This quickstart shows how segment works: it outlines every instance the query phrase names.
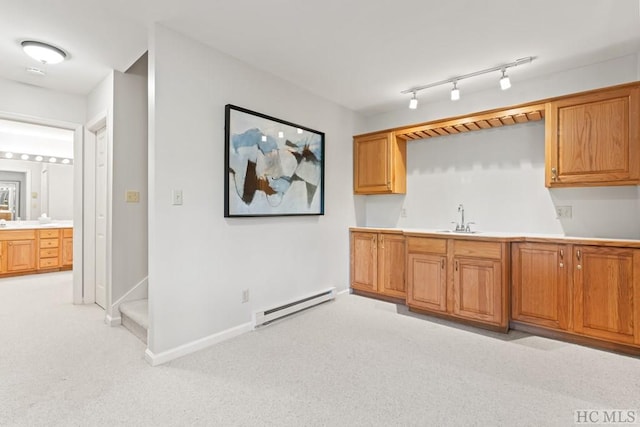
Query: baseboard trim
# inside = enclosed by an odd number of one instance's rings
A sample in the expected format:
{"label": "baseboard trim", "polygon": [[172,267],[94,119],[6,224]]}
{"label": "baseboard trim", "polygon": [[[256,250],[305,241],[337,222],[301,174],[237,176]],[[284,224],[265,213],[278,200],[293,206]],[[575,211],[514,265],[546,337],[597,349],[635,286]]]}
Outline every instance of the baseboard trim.
{"label": "baseboard trim", "polygon": [[253,330],[253,324],[249,322],[214,334],[156,354],[147,348],[145,352],[145,360],[152,366],[157,366],[178,358],[206,348]]}
{"label": "baseboard trim", "polygon": [[115,326],[121,325],[122,321],[121,317],[120,316],[116,317],[112,317],[111,315],[107,314],[105,317],[105,322],[107,325],[112,327]]}
{"label": "baseboard trim", "polygon": [[336,292],[336,296],[340,296],[345,294],[349,294],[350,292],[350,288],[345,288],[347,289],[344,289],[340,291]]}

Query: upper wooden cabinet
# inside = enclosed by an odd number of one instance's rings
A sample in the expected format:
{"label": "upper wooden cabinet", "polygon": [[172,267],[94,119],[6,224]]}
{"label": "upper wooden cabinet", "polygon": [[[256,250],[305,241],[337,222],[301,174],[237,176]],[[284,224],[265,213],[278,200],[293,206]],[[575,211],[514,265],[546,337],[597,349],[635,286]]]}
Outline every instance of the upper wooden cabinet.
{"label": "upper wooden cabinet", "polygon": [[545,116],[546,160],[545,183],[547,187],[622,185],[634,185],[640,183],[640,87],[636,85],[595,91],[582,95],[558,99],[548,102]]}
{"label": "upper wooden cabinet", "polygon": [[354,194],[377,194],[406,193],[406,141],[396,138],[393,132],[380,133],[354,137]]}

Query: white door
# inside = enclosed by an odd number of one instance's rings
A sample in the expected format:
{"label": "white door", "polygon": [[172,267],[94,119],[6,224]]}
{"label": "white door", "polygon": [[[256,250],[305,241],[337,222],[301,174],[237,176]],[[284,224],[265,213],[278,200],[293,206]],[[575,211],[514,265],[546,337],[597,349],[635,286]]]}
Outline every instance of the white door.
{"label": "white door", "polygon": [[96,236],[95,240],[96,246],[95,261],[96,265],[95,272],[95,303],[104,308],[106,307],[107,271],[107,165],[107,147],[106,128],[101,128],[96,135],[96,183],[95,194]]}

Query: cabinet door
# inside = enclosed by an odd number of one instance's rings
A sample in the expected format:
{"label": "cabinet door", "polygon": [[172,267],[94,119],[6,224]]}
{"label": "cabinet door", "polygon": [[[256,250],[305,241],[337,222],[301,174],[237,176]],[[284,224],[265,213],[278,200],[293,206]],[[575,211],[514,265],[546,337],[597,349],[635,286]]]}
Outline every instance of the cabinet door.
{"label": "cabinet door", "polygon": [[71,266],[73,263],[73,238],[67,237],[62,239],[62,266]]}
{"label": "cabinet door", "polygon": [[373,292],[377,291],[377,274],[378,270],[377,249],[377,233],[355,232],[351,232],[351,284],[352,288]]}
{"label": "cabinet door", "polygon": [[405,241],[404,236],[391,234],[379,233],[378,238],[378,292],[391,296],[402,298],[406,298],[405,271]]}
{"label": "cabinet door", "polygon": [[446,312],[447,306],[447,300],[446,296],[447,286],[447,259],[446,255],[424,254],[408,254],[408,273],[407,277],[408,297],[408,305],[424,309],[442,312]]}
{"label": "cabinet door", "polygon": [[502,311],[502,289],[501,262],[495,260],[454,257],[453,305],[453,313],[460,317],[492,324],[501,325],[504,321]]}
{"label": "cabinet door", "polygon": [[406,193],[406,141],[396,139],[393,133],[389,132],[354,138],[354,193],[362,194]]}
{"label": "cabinet door", "polygon": [[575,332],[616,342],[640,344],[640,309],[638,305],[640,297],[639,273],[640,267],[640,250],[584,246],[574,246],[574,285],[574,328]]}
{"label": "cabinet door", "polygon": [[640,128],[639,124],[640,106],[640,89],[635,87],[605,90],[595,93],[564,99],[549,103],[546,116],[547,162],[546,185],[551,187],[581,184],[588,185],[615,185],[636,184],[640,182]]}
{"label": "cabinet door", "polygon": [[17,241],[11,241],[7,242],[7,271],[10,272],[34,270],[36,267],[36,249],[35,240],[19,240]]}
{"label": "cabinet door", "polygon": [[571,259],[567,246],[563,245],[536,243],[520,243],[512,245],[512,318],[517,321],[558,329],[567,330],[569,326],[570,301],[569,277],[570,267],[568,263]]}

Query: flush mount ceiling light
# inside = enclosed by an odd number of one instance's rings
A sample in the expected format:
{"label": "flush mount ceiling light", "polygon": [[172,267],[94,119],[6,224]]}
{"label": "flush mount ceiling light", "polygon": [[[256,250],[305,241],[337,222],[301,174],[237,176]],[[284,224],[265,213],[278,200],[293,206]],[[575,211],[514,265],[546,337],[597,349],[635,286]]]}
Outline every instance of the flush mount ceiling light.
{"label": "flush mount ceiling light", "polygon": [[26,54],[43,64],[56,64],[64,61],[67,56],[66,52],[59,48],[46,43],[30,40],[26,40],[21,42],[22,47]]}
{"label": "flush mount ceiling light", "polygon": [[409,108],[414,109],[417,107],[416,93],[422,90],[446,84],[453,84],[454,86],[451,92],[451,100],[458,100],[460,97],[460,93],[457,87],[457,82],[461,80],[489,73],[497,71],[502,71],[502,77],[500,80],[500,85],[503,91],[511,87],[511,83],[508,76],[505,74],[507,69],[521,65],[531,63],[536,57],[530,56],[515,61],[484,69],[470,73],[431,83],[426,85],[418,86],[402,91],[401,94],[413,94],[410,103]]}

